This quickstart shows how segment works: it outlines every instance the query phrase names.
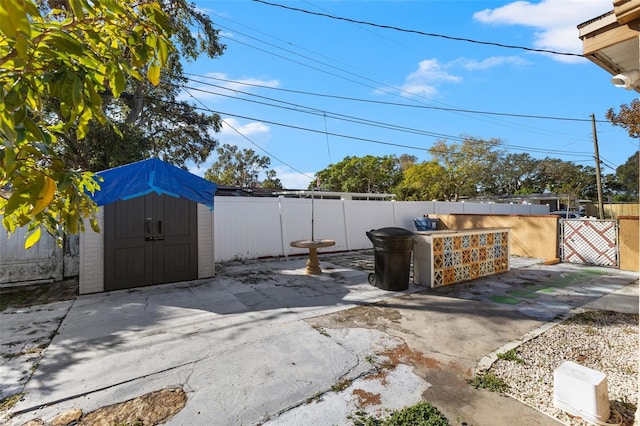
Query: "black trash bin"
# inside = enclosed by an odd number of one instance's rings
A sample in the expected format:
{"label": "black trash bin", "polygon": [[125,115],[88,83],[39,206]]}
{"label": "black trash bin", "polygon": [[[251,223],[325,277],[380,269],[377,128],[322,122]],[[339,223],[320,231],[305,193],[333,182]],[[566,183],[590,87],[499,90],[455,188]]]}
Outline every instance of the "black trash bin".
{"label": "black trash bin", "polygon": [[385,290],[400,291],[408,289],[409,281],[411,258],[411,254],[413,247],[414,233],[403,228],[393,227],[388,227],[366,232],[367,237],[371,240],[374,246],[374,273],[369,274],[369,283],[381,289]]}

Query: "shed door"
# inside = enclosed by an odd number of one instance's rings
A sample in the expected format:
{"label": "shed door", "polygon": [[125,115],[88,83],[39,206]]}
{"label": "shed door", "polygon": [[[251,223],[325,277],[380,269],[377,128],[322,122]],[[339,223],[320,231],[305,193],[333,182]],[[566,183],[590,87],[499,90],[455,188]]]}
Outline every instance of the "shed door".
{"label": "shed door", "polygon": [[197,278],[197,203],[185,199],[152,193],[145,196],[116,202],[105,206],[105,291],[195,279]]}

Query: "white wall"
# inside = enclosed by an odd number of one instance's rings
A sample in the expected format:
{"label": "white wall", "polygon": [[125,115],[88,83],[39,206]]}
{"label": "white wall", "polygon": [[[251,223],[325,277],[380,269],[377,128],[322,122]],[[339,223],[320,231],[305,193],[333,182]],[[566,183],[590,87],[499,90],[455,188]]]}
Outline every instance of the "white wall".
{"label": "white wall", "polygon": [[399,227],[415,231],[414,219],[429,214],[463,213],[472,214],[548,214],[548,206],[509,204],[436,202],[409,201],[405,202],[387,201],[326,200],[312,199],[284,198],[260,198],[216,197],[215,224],[215,261],[219,262],[242,258],[276,257],[307,253],[307,250],[291,247],[290,242],[311,239],[311,221],[313,208],[314,240],[329,239],[336,241],[335,246],[324,249],[320,252],[346,251],[371,248],[372,244],[366,236],[366,231],[387,227]]}
{"label": "white wall", "polygon": [[[97,233],[92,230],[91,227],[87,227],[84,232],[80,234],[80,249],[79,272],[79,293],[84,294],[104,291],[104,244],[103,233]],[[104,231],[104,208],[100,207],[96,217],[100,230]]]}
{"label": "white wall", "polygon": [[25,238],[27,231],[26,227],[18,228],[10,237],[4,227],[0,225],[0,284],[4,284],[21,282],[26,283],[32,282],[61,280],[63,276],[63,250],[47,232],[43,233],[39,242],[28,250],[24,249]]}
{"label": "white wall", "polygon": [[[212,276],[214,272],[214,263],[239,258],[253,258],[302,254],[307,250],[290,247],[291,241],[311,239],[311,214],[312,206],[311,199],[283,198],[216,197],[215,215],[203,206],[198,206],[199,238],[199,277]],[[334,239],[335,246],[321,251],[345,251],[371,248],[372,244],[366,236],[366,231],[392,226],[415,230],[413,219],[428,214],[466,213],[471,214],[546,214],[550,211],[546,205],[497,204],[483,203],[365,201],[314,199],[314,239]],[[40,242],[28,251],[23,249],[25,229],[20,230],[9,239],[4,228],[0,227],[0,284],[18,282],[62,279],[63,269],[63,252],[49,235],[43,235]],[[102,234],[95,234],[89,228],[80,239],[80,279],[82,294],[103,290],[103,251]],[[99,222],[103,227],[103,210],[99,209]]]}
{"label": "white wall", "polygon": [[206,206],[202,204],[197,204],[197,215],[198,233],[197,238],[198,260],[198,278],[206,278],[214,276],[215,270],[214,264],[215,260],[214,251],[214,213]]}
{"label": "white wall", "polygon": [[278,256],[283,254],[283,245],[280,218],[280,204],[278,198],[227,197],[216,197],[215,202],[214,228],[215,240],[215,261],[249,258],[255,258],[265,256]]}

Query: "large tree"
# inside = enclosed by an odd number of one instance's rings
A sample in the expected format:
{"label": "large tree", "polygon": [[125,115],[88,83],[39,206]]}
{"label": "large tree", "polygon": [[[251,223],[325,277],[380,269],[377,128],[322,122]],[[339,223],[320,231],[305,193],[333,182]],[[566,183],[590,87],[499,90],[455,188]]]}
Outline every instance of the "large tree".
{"label": "large tree", "polygon": [[640,138],[640,99],[635,98],[629,105],[624,104],[620,106],[620,111],[616,114],[613,108],[608,110],[605,117],[615,125],[626,129],[630,137],[635,138]]}
{"label": "large tree", "polygon": [[[29,0],[5,1],[0,6],[0,80],[4,88],[0,92],[0,213],[4,227],[11,233],[18,227],[28,225],[29,233],[25,244],[28,248],[38,240],[43,228],[61,241],[64,234],[84,229],[84,219],[89,219],[93,228],[97,230],[94,214],[95,208],[88,194],[100,188],[92,174],[81,170],[99,169],[151,155],[164,155],[179,162],[186,158],[202,161],[202,154],[186,152],[198,145],[205,150],[213,147],[209,136],[192,138],[185,152],[181,141],[176,150],[166,138],[195,133],[195,128],[178,124],[161,134],[167,122],[153,114],[161,109],[169,110],[172,117],[187,123],[205,123],[207,130],[217,130],[216,118],[202,117],[196,119],[181,105],[166,106],[175,98],[159,92],[175,92],[176,75],[182,74],[176,53],[191,59],[203,52],[212,57],[221,53],[223,47],[217,44],[217,34],[207,17],[183,0],[143,0],[133,3],[108,0],[55,0],[43,1]],[[167,64],[172,64],[168,72],[161,72]],[[160,86],[161,80],[172,84]],[[148,105],[157,102],[155,110]],[[191,117],[184,120],[182,114]]]}
{"label": "large tree", "polygon": [[607,190],[617,201],[629,201],[638,199],[639,173],[640,172],[639,161],[639,153],[637,150],[636,153],[629,157],[625,163],[616,168],[615,174],[606,176],[605,179]]}
{"label": "large tree", "polygon": [[564,161],[560,159],[546,157],[538,162],[536,170],[536,177],[532,180],[535,182],[536,192],[548,192],[566,197],[570,201],[582,198],[591,199],[595,199],[597,194],[595,168],[590,166],[582,166],[569,161]]}
{"label": "large tree", "polygon": [[536,174],[536,169],[538,161],[534,159],[527,153],[511,153],[513,154],[500,155],[496,158],[496,162],[489,169],[490,173],[486,173],[482,183],[482,188],[485,194],[499,196],[507,196],[517,194],[524,194],[534,192],[534,185],[532,180]]}
{"label": "large tree", "polygon": [[[156,85],[129,77],[125,89],[117,99],[109,89],[101,93],[103,108],[110,121],[106,124],[92,122],[85,137],[79,140],[73,131],[59,134],[61,153],[68,165],[86,170],[96,171],[151,157],[157,157],[181,167],[188,161],[198,164],[206,160],[217,143],[213,136],[220,130],[220,119],[218,115],[199,112],[193,105],[178,98],[187,81],[183,73],[182,60],[191,61],[203,54],[213,58],[222,54],[225,47],[218,42],[218,31],[214,29],[210,18],[194,6],[183,0],[158,0],[162,9],[168,14],[174,34],[172,38],[178,48],[168,55],[167,65],[160,74],[160,84]],[[53,117],[58,118],[61,110],[59,101],[54,98],[49,104]]]}
{"label": "large tree", "polygon": [[415,164],[404,170],[402,181],[393,189],[399,201],[429,201],[435,199],[442,199],[444,196],[441,184],[446,174],[446,170],[434,160],[431,161]]}
{"label": "large tree", "polygon": [[246,188],[257,188],[263,186],[259,179],[260,172],[266,172],[267,180],[266,187],[273,187],[278,185],[279,181],[274,170],[267,170],[270,164],[270,158],[266,156],[261,156],[257,154],[251,149],[241,149],[234,145],[225,144],[215,149],[218,155],[217,159],[205,173],[204,177],[220,185],[240,186]]}
{"label": "large tree", "polygon": [[485,140],[467,137],[459,144],[454,143],[449,145],[444,141],[438,141],[428,150],[429,154],[443,167],[446,173],[441,181],[444,198],[449,201],[458,201],[463,196],[475,196],[482,184],[486,179],[498,157],[499,153],[496,149],[501,143],[498,139]]}
{"label": "large tree", "polygon": [[[42,2],[32,0],[4,1],[0,6],[0,79],[2,86],[0,93],[0,213],[4,227],[11,233],[19,226],[28,225],[29,234],[24,246],[29,247],[39,239],[42,227],[61,241],[65,232],[75,233],[84,226],[83,218],[90,218],[92,226],[96,228],[94,216],[95,207],[87,194],[99,188],[91,173],[79,172],[67,166],[59,152],[59,135],[74,131],[77,139],[86,137],[92,119],[106,125],[108,119],[103,108],[102,93],[109,91],[116,98],[125,90],[127,78],[131,77],[157,85],[160,81],[160,73],[174,47],[171,38],[174,33],[170,18],[157,2],[143,1],[134,3],[94,0],[90,3],[77,0]],[[60,119],[53,124],[45,107],[52,97],[59,102]]]}
{"label": "large tree", "polygon": [[[319,179],[323,189],[331,191],[366,193],[389,193],[402,180],[402,172],[398,158],[392,155],[380,157],[368,155],[363,157],[348,156],[338,163],[330,165],[316,174]],[[309,185],[309,189],[313,188],[314,182]]]}

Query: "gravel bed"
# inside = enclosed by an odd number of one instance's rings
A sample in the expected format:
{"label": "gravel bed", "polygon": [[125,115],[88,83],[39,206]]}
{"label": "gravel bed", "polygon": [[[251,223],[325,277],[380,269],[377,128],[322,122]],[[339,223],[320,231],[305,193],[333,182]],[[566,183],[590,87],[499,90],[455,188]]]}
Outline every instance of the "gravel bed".
{"label": "gravel bed", "polygon": [[576,315],[516,348],[507,359],[498,359],[491,367],[489,372],[504,380],[509,387],[507,394],[550,415],[569,425],[589,425],[584,420],[570,416],[553,405],[554,370],[566,361],[572,361],[606,374],[611,411],[610,424],[633,425],[633,420],[638,402],[638,355],[639,351],[638,322],[639,318],[637,314],[626,314],[607,311],[585,311]]}

